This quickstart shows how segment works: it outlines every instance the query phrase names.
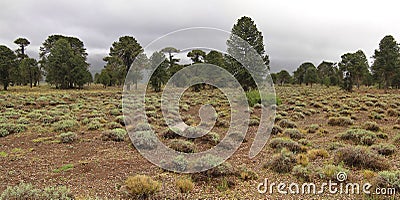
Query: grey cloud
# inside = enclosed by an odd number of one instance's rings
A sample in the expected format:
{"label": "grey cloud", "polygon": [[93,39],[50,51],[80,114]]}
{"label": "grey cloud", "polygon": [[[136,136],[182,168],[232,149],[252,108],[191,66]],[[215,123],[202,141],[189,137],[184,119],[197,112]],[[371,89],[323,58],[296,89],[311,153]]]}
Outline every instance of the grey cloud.
{"label": "grey cloud", "polygon": [[[98,1],[94,0],[84,1],[75,0],[65,1],[43,0],[2,0],[0,4],[0,43],[8,46],[14,50],[18,47],[12,42],[18,37],[27,37],[31,42],[27,53],[36,58],[40,44],[51,34],[62,34],[78,37],[84,42],[89,54],[88,60],[94,71],[100,69],[105,65],[102,59],[108,52],[111,44],[123,35],[132,35],[144,46],[162,35],[179,29],[196,26],[213,27],[229,31],[238,18],[244,15],[252,17],[259,28],[263,33],[266,52],[270,55],[272,72],[276,72],[283,68],[291,72],[305,61],[310,61],[317,65],[323,60],[340,61],[340,56],[347,52],[353,52],[361,48],[370,57],[381,39],[387,34],[391,34],[400,41],[400,19],[397,9],[397,1],[365,2],[340,0],[336,1],[319,1],[315,0],[301,1],[286,1],[272,0],[268,1],[254,0],[245,1],[235,0],[224,0],[218,1],[208,0],[198,1],[176,0],[136,0]],[[223,38],[210,36],[207,42],[220,45],[219,49],[225,49]],[[190,44],[193,38],[183,37],[176,40],[174,46],[178,47]]]}

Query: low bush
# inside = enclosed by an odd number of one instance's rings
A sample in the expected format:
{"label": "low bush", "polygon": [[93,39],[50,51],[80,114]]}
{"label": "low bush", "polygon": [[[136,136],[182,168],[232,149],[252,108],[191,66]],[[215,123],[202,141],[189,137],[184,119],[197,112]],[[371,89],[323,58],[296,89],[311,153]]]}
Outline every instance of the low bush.
{"label": "low bush", "polygon": [[352,119],[348,117],[330,117],[328,120],[328,124],[332,126],[344,126],[353,125],[353,123],[354,123]]}
{"label": "low bush", "polygon": [[70,143],[74,142],[77,138],[77,135],[73,132],[65,132],[67,133],[62,133],[59,135],[60,139],[61,142],[64,143]]}
{"label": "low bush", "polygon": [[328,158],[329,156],[329,154],[327,150],[323,149],[312,149],[307,152],[307,154],[309,159],[314,160],[318,158]]}
{"label": "low bush", "polygon": [[378,175],[375,180],[376,186],[383,188],[395,188],[397,192],[398,191],[400,190],[400,170],[396,170],[398,171],[382,171],[378,173]]}
{"label": "low bush", "polygon": [[350,140],[354,142],[356,144],[363,145],[367,145],[369,146],[375,143],[376,137],[375,133],[362,129],[350,129],[345,132],[338,135],[339,137],[340,138],[344,140]]}
{"label": "low bush", "polygon": [[[253,90],[246,92],[246,95],[249,106],[253,107],[254,105],[262,103],[261,100],[260,94],[258,90]],[[272,95],[263,94],[262,98],[266,101],[262,104],[271,105],[275,104],[278,105],[282,104],[282,102],[280,98],[278,96]]]}
{"label": "low bush", "polygon": [[155,194],[160,190],[161,186],[160,182],[155,181],[150,177],[146,175],[137,175],[135,176],[131,176],[127,178],[125,182],[126,188],[129,194],[134,197],[139,199],[140,198],[148,198]]}
{"label": "low bush", "polygon": [[396,148],[394,145],[390,144],[379,144],[371,146],[371,149],[382,155],[391,155],[395,152]]}
{"label": "low bush", "polygon": [[257,180],[259,176],[258,175],[255,171],[252,170],[247,168],[245,165],[243,165],[239,166],[239,168],[238,175],[240,179],[245,181],[250,180]]}
{"label": "low bush", "polygon": [[369,122],[364,123],[363,128],[367,130],[376,132],[380,131],[380,129],[379,125],[375,122],[367,121]]}
{"label": "low bush", "polygon": [[173,139],[181,137],[182,131],[178,128],[173,127],[171,128],[167,128],[167,129],[163,131],[162,136],[164,138],[169,139]]}
{"label": "low bush", "polygon": [[195,151],[195,146],[193,142],[184,140],[182,139],[174,139],[169,143],[169,147],[170,147],[175,150],[178,151],[186,153],[194,153]]}
{"label": "low bush", "polygon": [[298,152],[302,151],[301,145],[299,145],[299,143],[294,141],[289,138],[275,138],[270,141],[270,147],[275,149],[279,149],[286,148],[291,151],[294,152]]}
{"label": "low bush", "polygon": [[176,185],[178,189],[181,193],[188,193],[193,190],[194,186],[194,184],[190,178],[180,178],[176,180]]}
{"label": "low bush", "polygon": [[304,167],[308,165],[309,163],[309,159],[306,154],[301,153],[303,154],[298,154],[296,157],[297,164],[304,166]]}
{"label": "low bush", "polygon": [[55,131],[57,132],[62,131],[66,131],[64,132],[70,131],[74,131],[78,129],[79,127],[79,125],[77,121],[73,120],[61,120],[63,121],[59,121],[53,124],[54,130]]}
{"label": "low bush", "polygon": [[294,166],[291,172],[292,175],[299,179],[303,181],[309,181],[311,180],[311,176],[312,172],[310,168],[306,166],[301,165],[297,165],[295,166]]}
{"label": "low bush", "polygon": [[297,129],[293,128],[288,128],[290,129],[286,129],[284,132],[284,134],[288,136],[292,139],[300,139],[304,137],[302,133]]}
{"label": "low bush", "polygon": [[296,159],[293,153],[287,149],[285,148],[283,148],[280,153],[274,155],[272,158],[271,162],[268,163],[268,164],[273,171],[280,173],[287,173],[291,171],[292,171],[292,169],[296,164]]}
{"label": "low bush", "polygon": [[21,183],[15,186],[9,186],[1,193],[0,198],[0,199],[7,200],[37,199],[46,200],[55,200],[53,199],[62,200],[70,200],[75,199],[68,188],[64,186],[52,187],[47,187],[42,190],[36,188],[30,184],[25,183],[21,182]]}
{"label": "low bush", "polygon": [[105,131],[102,134],[102,140],[105,141],[110,140],[118,142],[120,141],[124,141],[125,138],[127,134],[126,130],[121,128],[116,128],[116,129]]}
{"label": "low bush", "polygon": [[361,146],[348,146],[342,148],[338,150],[336,155],[335,158],[336,162],[344,162],[347,166],[360,168],[364,169],[379,170],[385,170],[389,168],[390,168],[390,164],[388,160],[382,157],[377,154],[372,152],[365,147]]}
{"label": "low bush", "polygon": [[344,168],[340,165],[335,165],[329,164],[324,166],[323,165],[322,169],[318,170],[320,171],[319,173],[320,177],[329,180],[337,180],[337,174],[341,172],[343,172],[347,174],[348,176],[349,172],[350,171]]}
{"label": "low bush", "polygon": [[313,124],[309,126],[308,129],[308,133],[315,133],[319,130],[320,126],[317,124]]}
{"label": "low bush", "polygon": [[281,119],[283,120],[279,121],[278,125],[282,128],[297,128],[297,124],[294,122],[287,119]]}

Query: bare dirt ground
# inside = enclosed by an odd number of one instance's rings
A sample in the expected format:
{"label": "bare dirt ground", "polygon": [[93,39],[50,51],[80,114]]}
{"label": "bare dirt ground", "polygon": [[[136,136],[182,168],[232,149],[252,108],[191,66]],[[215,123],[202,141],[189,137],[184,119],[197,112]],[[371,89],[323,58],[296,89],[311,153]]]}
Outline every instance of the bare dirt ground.
{"label": "bare dirt ground", "polygon": [[[21,182],[31,183],[38,188],[61,185],[67,186],[77,199],[99,198],[120,199],[129,199],[124,189],[124,182],[129,175],[145,174],[162,183],[161,190],[151,198],[160,199],[314,199],[395,199],[400,197],[338,194],[301,195],[261,194],[257,191],[257,185],[267,178],[270,182],[303,183],[304,181],[297,178],[290,173],[276,173],[266,165],[279,150],[271,148],[268,142],[262,152],[253,159],[248,159],[248,153],[258,126],[250,126],[246,136],[246,140],[228,161],[236,171],[241,165],[257,173],[257,178],[250,180],[243,180],[236,174],[218,177],[210,177],[204,180],[194,180],[195,188],[187,194],[181,194],[175,185],[176,178],[190,176],[165,171],[150,163],[138,153],[128,138],[121,142],[102,141],[102,133],[117,126],[118,118],[122,113],[120,88],[103,89],[98,87],[82,90],[59,91],[43,87],[31,90],[27,88],[11,88],[10,92],[0,92],[0,124],[24,124],[25,130],[0,138],[0,193],[8,186],[16,185]],[[337,138],[338,134],[352,127],[362,127],[365,122],[374,121],[380,126],[381,132],[387,134],[387,138],[377,139],[376,143],[391,144],[400,131],[395,127],[400,124],[398,116],[392,116],[387,113],[389,109],[400,113],[400,91],[393,90],[387,95],[378,90],[363,90],[352,93],[345,93],[337,88],[289,86],[276,88],[277,95],[282,101],[277,110],[277,125],[280,120],[287,119],[295,122],[299,131],[304,135],[306,151],[313,149],[325,149],[330,155],[309,161],[315,171],[312,181],[316,184],[326,182],[326,179],[317,176],[321,171],[316,170],[330,164],[335,164],[336,149],[329,148],[336,142],[355,146],[351,141],[344,141]],[[365,178],[365,169],[344,165],[349,172],[347,181],[361,183],[375,180]],[[191,105],[192,100],[182,101],[189,106],[181,113],[190,117],[189,121],[195,124],[200,120],[197,114],[199,106],[195,104]],[[328,118],[333,116],[347,116],[353,118],[354,124],[347,126],[332,126],[328,124]],[[398,170],[400,166],[398,144],[393,144],[396,146],[395,153],[383,157],[390,163],[390,170]],[[77,134],[77,140],[71,143],[60,143],[59,133],[71,131]],[[206,95],[189,92],[185,98],[213,98],[212,92],[208,91]],[[71,120],[77,123],[62,130],[57,129],[57,122]],[[217,99],[216,105],[221,104],[219,111],[229,110],[228,106]],[[222,135],[227,128],[222,125],[212,130]],[[314,133],[308,133],[311,124],[317,124],[320,128]],[[154,125],[160,133],[165,127],[156,121]],[[259,109],[255,108],[251,117],[259,116]],[[198,149],[206,149],[207,145],[198,142]],[[283,132],[270,138],[286,137]],[[382,113],[381,117],[372,116],[373,113]],[[379,171],[375,171],[373,176],[378,176]],[[229,115],[222,118],[228,121]],[[350,113],[340,112],[344,110]]]}

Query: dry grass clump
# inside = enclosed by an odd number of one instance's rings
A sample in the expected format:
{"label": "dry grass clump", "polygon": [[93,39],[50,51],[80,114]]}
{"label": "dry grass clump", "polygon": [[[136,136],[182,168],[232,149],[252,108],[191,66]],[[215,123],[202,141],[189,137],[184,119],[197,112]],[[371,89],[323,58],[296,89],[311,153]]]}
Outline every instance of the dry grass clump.
{"label": "dry grass clump", "polygon": [[297,124],[294,122],[287,119],[281,119],[283,120],[279,121],[278,125],[282,128],[297,128]]}
{"label": "dry grass clump", "polygon": [[176,180],[176,185],[178,189],[181,193],[188,193],[193,190],[194,186],[194,184],[190,178],[180,178]]}
{"label": "dry grass clump", "polygon": [[312,149],[308,151],[307,150],[307,155],[309,159],[314,160],[318,158],[328,158],[329,156],[329,154],[327,150],[323,149]]}
{"label": "dry grass clump", "polygon": [[126,188],[129,194],[134,197],[139,198],[147,198],[153,195],[158,192],[161,186],[160,182],[155,181],[150,177],[146,175],[137,175],[132,177],[133,176],[128,177],[126,181],[125,182]]}

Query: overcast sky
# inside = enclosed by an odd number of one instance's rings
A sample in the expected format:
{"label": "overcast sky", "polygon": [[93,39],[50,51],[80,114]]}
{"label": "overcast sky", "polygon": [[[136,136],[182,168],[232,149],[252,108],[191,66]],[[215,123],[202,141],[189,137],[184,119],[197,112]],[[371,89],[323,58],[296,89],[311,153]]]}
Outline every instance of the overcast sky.
{"label": "overcast sky", "polygon": [[[252,18],[263,35],[266,52],[270,56],[271,64],[271,70],[274,72],[285,69],[292,73],[302,62],[310,61],[317,65],[324,60],[338,62],[342,54],[362,49],[369,58],[373,55],[374,49],[378,48],[379,41],[386,35],[392,35],[400,42],[400,14],[398,1],[361,1],[339,0],[332,1],[312,0],[291,1],[275,0],[175,0],[109,0],[105,1],[97,0],[70,0],[66,1],[48,0],[0,0],[0,44],[6,45],[12,49],[18,48],[13,42],[17,37],[25,37],[32,42],[27,51],[31,57],[37,57],[39,47],[50,34],[60,34],[77,37],[83,41],[89,54],[88,61],[92,64],[91,71],[97,71],[103,67],[102,58],[107,55],[110,45],[121,36],[126,35],[134,36],[143,47],[155,39],[175,30],[191,27],[211,27],[229,31],[239,17],[248,16]],[[221,39],[210,35],[209,42]],[[189,41],[194,38],[180,38],[181,42]]]}

